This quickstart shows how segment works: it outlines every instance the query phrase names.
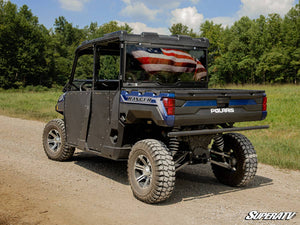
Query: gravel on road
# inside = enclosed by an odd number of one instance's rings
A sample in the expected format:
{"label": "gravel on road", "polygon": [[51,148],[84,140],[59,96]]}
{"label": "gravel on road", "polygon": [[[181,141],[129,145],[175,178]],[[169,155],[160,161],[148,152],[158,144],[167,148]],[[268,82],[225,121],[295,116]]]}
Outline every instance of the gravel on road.
{"label": "gravel on road", "polygon": [[[134,199],[126,176],[127,162],[119,162],[106,159],[77,150],[72,159],[66,162],[58,162],[49,160],[44,153],[42,145],[42,133],[45,123],[0,116],[0,224],[146,224],[156,225],[161,224],[255,224],[300,224],[300,171],[295,171],[278,169],[267,165],[259,164],[257,174],[253,182],[245,188],[234,188],[220,184],[213,175],[209,164],[203,165],[188,166],[176,174],[176,183],[174,191],[170,199],[165,202],[154,205],[149,205]],[[297,216],[288,221],[246,221],[245,218],[249,212],[254,210],[260,212],[296,212]]]}

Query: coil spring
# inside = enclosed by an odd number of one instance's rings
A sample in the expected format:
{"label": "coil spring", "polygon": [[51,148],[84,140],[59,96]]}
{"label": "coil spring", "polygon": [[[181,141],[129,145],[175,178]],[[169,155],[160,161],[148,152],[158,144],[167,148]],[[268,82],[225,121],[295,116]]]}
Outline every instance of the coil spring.
{"label": "coil spring", "polygon": [[173,152],[173,151],[176,152],[179,150],[179,144],[180,144],[177,138],[178,137],[171,137],[169,140],[169,146],[168,146],[170,151]]}
{"label": "coil spring", "polygon": [[214,137],[214,144],[219,150],[223,151],[224,147],[224,141],[221,135],[218,135]]}
{"label": "coil spring", "polygon": [[[177,137],[173,137],[169,138],[169,143],[168,147],[172,155],[174,156],[179,149],[180,142],[179,142]],[[178,131],[178,129],[174,129],[171,131],[175,132],[173,131]]]}

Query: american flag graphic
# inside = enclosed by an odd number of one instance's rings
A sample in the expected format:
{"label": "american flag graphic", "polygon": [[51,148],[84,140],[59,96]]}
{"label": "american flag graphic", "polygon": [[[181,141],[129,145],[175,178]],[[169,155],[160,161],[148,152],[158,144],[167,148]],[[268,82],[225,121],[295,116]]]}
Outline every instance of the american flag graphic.
{"label": "american flag graphic", "polygon": [[154,48],[139,48],[133,51],[132,50],[132,54],[141,64],[141,66],[145,71],[150,72],[165,71],[169,72],[184,73],[194,73],[193,80],[197,81],[206,76],[207,72],[205,68],[198,59],[193,58],[191,55],[184,51],[176,49]]}

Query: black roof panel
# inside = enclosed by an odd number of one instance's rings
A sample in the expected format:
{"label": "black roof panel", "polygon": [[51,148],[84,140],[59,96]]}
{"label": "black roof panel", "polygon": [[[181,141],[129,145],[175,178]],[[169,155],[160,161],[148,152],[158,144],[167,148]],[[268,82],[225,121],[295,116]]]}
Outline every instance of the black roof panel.
{"label": "black roof panel", "polygon": [[95,44],[99,44],[107,42],[111,42],[116,41],[134,43],[148,43],[160,45],[183,46],[194,47],[198,47],[209,48],[209,42],[207,38],[191,38],[190,36],[182,35],[160,35],[156,33],[148,32],[144,32],[140,34],[130,34],[125,31],[118,31],[112,33],[106,34],[102,37],[92,40],[88,40],[83,42],[75,51],[79,51],[91,47]]}

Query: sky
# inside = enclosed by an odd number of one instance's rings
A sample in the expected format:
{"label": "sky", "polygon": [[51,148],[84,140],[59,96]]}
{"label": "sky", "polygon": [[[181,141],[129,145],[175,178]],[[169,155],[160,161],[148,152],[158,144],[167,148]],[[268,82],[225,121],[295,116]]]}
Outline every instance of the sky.
{"label": "sky", "polygon": [[75,26],[82,28],[88,25],[92,22],[97,22],[99,26],[113,20],[122,25],[126,23],[133,28],[133,32],[138,34],[142,32],[156,32],[162,34],[169,34],[168,28],[175,23],[181,23],[193,29],[197,33],[201,24],[206,20],[210,20],[217,24],[221,24],[224,26],[230,26],[243,16],[247,16],[253,19],[257,18],[261,15],[267,15],[271,13],[277,13],[283,16],[296,4],[299,3],[299,0],[11,0],[12,3],[16,4],[20,7],[25,4],[30,8],[33,14],[39,18],[39,23],[43,24],[48,28],[52,28],[56,17],[63,16]]}

